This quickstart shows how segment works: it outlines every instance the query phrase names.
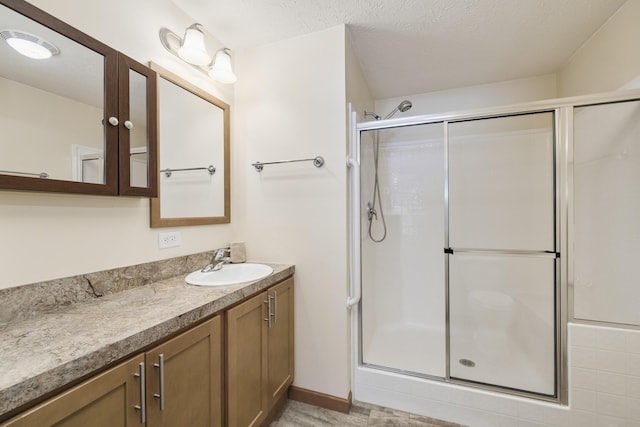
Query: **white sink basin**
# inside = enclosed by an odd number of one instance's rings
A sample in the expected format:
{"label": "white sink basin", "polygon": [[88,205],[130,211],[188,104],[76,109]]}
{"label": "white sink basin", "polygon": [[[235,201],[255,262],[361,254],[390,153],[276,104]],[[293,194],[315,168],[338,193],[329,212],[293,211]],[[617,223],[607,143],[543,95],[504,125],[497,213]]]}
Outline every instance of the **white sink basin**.
{"label": "white sink basin", "polygon": [[191,273],[184,279],[188,284],[204,286],[223,286],[257,280],[265,277],[273,272],[273,268],[263,264],[245,263],[239,264],[225,264],[221,270],[204,273],[198,270]]}

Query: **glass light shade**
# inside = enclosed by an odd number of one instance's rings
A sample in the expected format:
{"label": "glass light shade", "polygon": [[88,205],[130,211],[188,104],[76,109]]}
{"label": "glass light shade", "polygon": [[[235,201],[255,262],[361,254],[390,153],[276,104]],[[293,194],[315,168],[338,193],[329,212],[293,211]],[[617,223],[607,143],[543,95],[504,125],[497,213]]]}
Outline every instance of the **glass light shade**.
{"label": "glass light shade", "polygon": [[12,48],[22,55],[34,59],[46,59],[51,57],[60,53],[57,47],[45,40],[35,35],[19,30],[0,30],[1,35]]}
{"label": "glass light shade", "polygon": [[213,66],[208,75],[213,79],[219,82],[224,84],[228,84],[235,83],[237,79],[235,74],[233,72],[231,65],[231,58],[226,49],[221,49],[216,53]]}
{"label": "glass light shade", "polygon": [[207,65],[211,62],[211,58],[206,51],[204,43],[204,36],[202,32],[198,27],[199,24],[194,24],[186,29],[182,45],[178,51],[178,55],[184,60],[190,64],[203,66]]}

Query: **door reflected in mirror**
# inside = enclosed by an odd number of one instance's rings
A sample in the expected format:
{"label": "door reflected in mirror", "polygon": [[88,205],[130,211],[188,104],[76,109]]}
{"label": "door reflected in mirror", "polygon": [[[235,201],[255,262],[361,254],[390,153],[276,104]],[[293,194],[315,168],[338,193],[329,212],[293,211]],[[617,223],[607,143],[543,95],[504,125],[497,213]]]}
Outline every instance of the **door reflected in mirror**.
{"label": "door reflected in mirror", "polygon": [[158,85],[159,119],[158,123],[159,163],[159,197],[151,200],[151,227],[160,227],[230,223],[229,163],[229,105],[155,64],[151,62],[151,68],[159,73]]}

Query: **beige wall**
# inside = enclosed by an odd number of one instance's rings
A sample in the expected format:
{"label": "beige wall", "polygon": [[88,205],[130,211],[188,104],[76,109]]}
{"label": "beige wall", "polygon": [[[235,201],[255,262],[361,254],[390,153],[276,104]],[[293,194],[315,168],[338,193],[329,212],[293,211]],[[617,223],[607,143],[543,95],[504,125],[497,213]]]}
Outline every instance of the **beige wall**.
{"label": "beige wall", "polygon": [[0,127],[2,134],[0,141],[0,170],[8,170],[35,173],[46,172],[52,179],[73,180],[72,155],[72,144],[90,145],[97,150],[102,150],[103,118],[102,110],[91,105],[0,77]]}
{"label": "beige wall", "polygon": [[[374,101],[367,83],[364,77],[360,63],[353,49],[349,33],[347,30],[347,36],[345,42],[346,52],[346,94],[347,102],[351,103],[352,111],[362,112],[363,111],[371,111],[374,107]],[[361,121],[363,115],[359,115],[358,121]]]}
{"label": "beige wall", "polygon": [[562,97],[612,91],[622,88],[640,87],[640,50],[638,46],[640,39],[640,1],[634,0],[628,0],[574,55],[558,73],[558,95]]}
{"label": "beige wall", "polygon": [[[240,52],[236,56],[236,109],[234,114],[237,151],[233,166],[238,180],[234,191],[239,195],[234,206],[237,238],[246,241],[248,254],[252,259],[292,263],[296,265],[295,318],[296,386],[343,398],[349,394],[348,337],[346,299],[347,294],[346,183],[345,27],[339,26],[327,30]],[[326,162],[322,168],[315,168],[310,162],[268,166],[260,173],[254,171],[250,163],[315,157],[323,156]]]}
{"label": "beige wall", "polygon": [[[158,250],[158,230],[149,228],[149,199],[138,198],[81,196],[37,193],[24,193],[1,191],[0,196],[0,234],[4,237],[0,248],[0,265],[2,269],[0,289],[40,281],[204,251],[227,244],[231,238],[232,225],[219,225],[182,228],[182,247]],[[233,104],[233,87],[214,84],[202,74],[183,64],[164,49],[158,39],[158,30],[163,26],[179,33],[193,22],[168,0],[89,2],[77,0],[30,0],[33,4],[143,63],[154,61],[229,103]],[[212,53],[220,44],[215,40],[209,37],[208,46]]]}

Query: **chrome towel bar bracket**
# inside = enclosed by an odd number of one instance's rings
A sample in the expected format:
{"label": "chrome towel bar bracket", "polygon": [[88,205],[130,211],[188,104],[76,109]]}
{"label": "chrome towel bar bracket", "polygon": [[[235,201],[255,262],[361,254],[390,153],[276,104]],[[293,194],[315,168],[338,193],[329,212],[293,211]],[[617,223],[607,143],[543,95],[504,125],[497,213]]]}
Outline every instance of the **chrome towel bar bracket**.
{"label": "chrome towel bar bracket", "polygon": [[320,156],[316,156],[315,158],[302,159],[290,160],[279,161],[267,162],[261,163],[263,162],[256,162],[252,164],[257,172],[261,172],[264,168],[265,165],[281,164],[288,163],[303,162],[308,161],[312,161],[315,167],[319,168],[323,166],[325,162],[324,158]]}

